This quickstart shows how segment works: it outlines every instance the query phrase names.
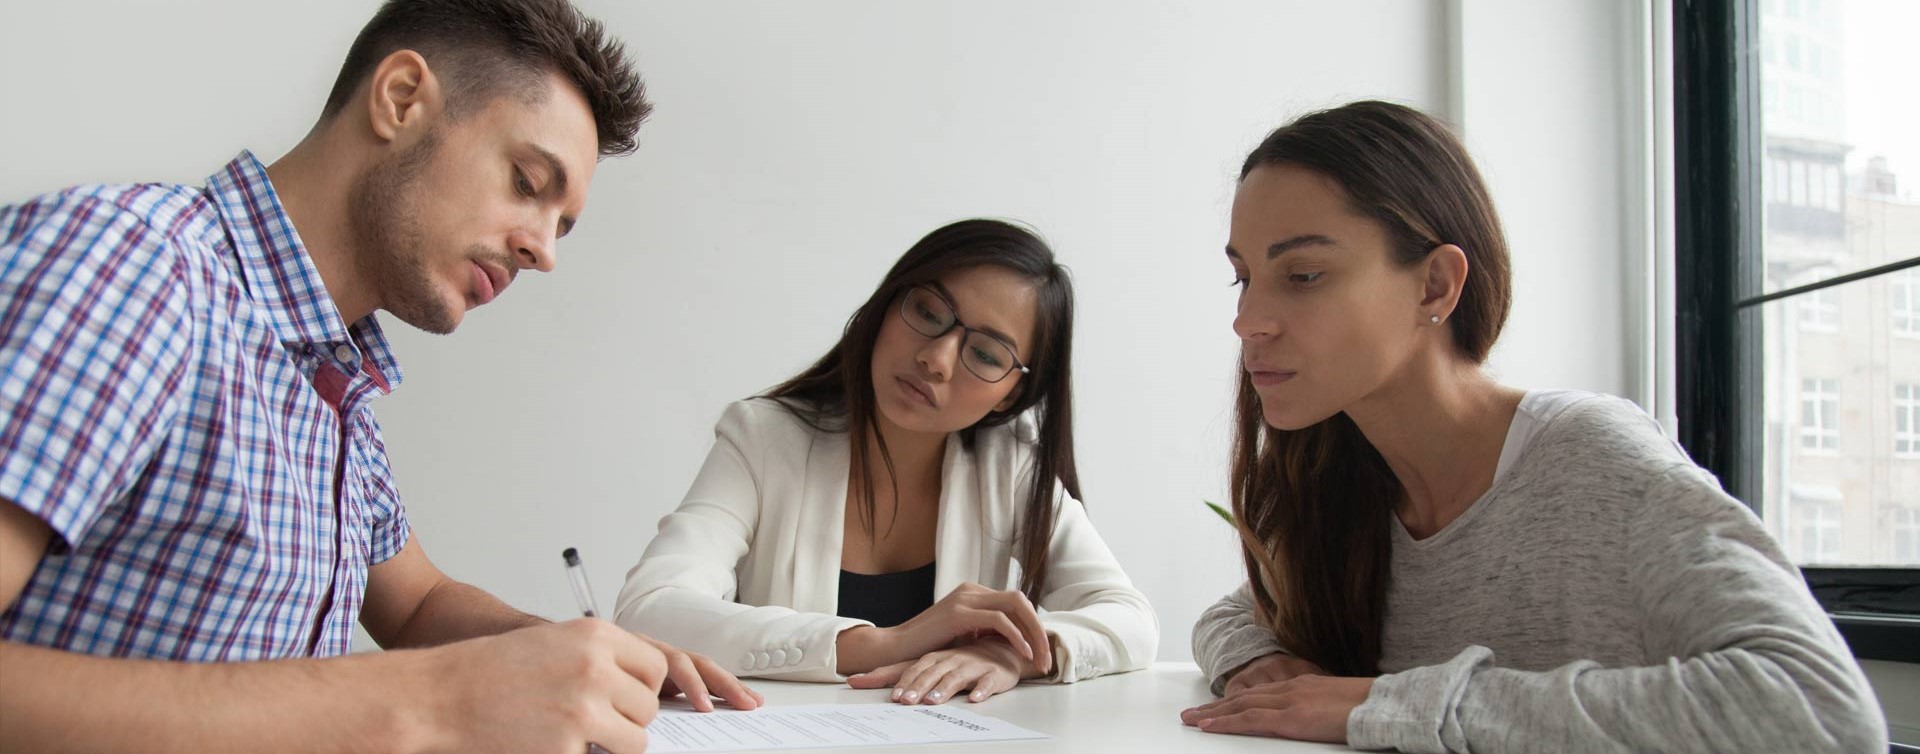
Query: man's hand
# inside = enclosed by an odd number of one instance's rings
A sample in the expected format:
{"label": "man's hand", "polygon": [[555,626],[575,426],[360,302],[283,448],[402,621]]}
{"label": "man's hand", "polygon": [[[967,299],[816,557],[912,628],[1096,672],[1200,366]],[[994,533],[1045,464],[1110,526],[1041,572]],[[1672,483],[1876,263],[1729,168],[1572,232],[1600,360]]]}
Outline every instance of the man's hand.
{"label": "man's hand", "polygon": [[431,671],[415,686],[441,702],[432,712],[438,739],[433,749],[451,752],[499,752],[503,754],[533,751],[582,752],[592,742],[616,754],[639,754],[648,746],[645,726],[655,718],[668,671],[669,660],[653,643],[599,619],[580,619],[561,624],[542,625],[432,649]]}
{"label": "man's hand", "polygon": [[710,696],[718,696],[734,708],[741,710],[753,710],[764,703],[764,697],[749,688],[735,676],[704,655],[685,651],[642,634],[634,634],[641,640],[662,653],[667,665],[667,679],[660,691],[660,698],[669,698],[683,692],[696,711],[711,712],[714,708]]}

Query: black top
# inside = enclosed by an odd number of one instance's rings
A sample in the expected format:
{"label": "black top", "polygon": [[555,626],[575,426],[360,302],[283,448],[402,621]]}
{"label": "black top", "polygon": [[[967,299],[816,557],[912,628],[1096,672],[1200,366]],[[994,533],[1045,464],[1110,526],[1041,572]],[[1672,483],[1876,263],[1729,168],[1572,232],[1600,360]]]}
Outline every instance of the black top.
{"label": "black top", "polygon": [[932,606],[935,577],[935,562],[911,570],[882,574],[863,574],[840,570],[837,615],[869,621],[881,628],[896,626],[912,618]]}

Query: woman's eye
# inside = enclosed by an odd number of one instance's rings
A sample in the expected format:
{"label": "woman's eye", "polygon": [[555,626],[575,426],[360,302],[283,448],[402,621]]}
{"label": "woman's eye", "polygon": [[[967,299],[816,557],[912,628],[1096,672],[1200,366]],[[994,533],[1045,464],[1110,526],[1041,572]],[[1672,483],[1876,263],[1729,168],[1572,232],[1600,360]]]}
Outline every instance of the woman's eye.
{"label": "woman's eye", "polygon": [[1246,277],[1242,276],[1235,276],[1230,283],[1230,287],[1240,288],[1240,289],[1244,290],[1250,280]]}
{"label": "woman's eye", "polygon": [[514,177],[514,182],[515,190],[521,195],[527,197],[532,197],[537,193],[531,183],[524,174],[516,170]]}
{"label": "woman's eye", "polygon": [[1324,276],[1325,272],[1309,272],[1307,273],[1295,273],[1288,276],[1290,281],[1298,285],[1312,285],[1320,281]]}

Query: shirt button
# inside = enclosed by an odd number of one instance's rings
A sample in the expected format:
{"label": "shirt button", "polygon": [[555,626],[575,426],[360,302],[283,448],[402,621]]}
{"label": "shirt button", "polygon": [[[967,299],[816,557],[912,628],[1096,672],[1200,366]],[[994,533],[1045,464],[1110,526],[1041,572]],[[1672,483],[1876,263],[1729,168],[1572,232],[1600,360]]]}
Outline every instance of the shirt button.
{"label": "shirt button", "polygon": [[335,358],[344,363],[351,364],[355,363],[355,353],[351,346],[342,344],[336,347],[334,351]]}

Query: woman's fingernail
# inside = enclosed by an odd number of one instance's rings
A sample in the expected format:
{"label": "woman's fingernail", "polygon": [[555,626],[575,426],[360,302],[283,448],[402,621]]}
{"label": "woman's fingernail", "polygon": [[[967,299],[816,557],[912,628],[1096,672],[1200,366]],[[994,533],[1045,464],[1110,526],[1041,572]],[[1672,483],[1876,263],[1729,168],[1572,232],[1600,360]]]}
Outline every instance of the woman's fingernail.
{"label": "woman's fingernail", "polygon": [[891,691],[891,699],[896,701],[902,698],[903,693],[901,689],[896,688]]}
{"label": "woman's fingernail", "polygon": [[931,692],[927,696],[928,701],[939,701],[943,693],[936,690]]}
{"label": "woman's fingernail", "polygon": [[969,697],[971,701],[976,702],[982,701],[984,697],[980,692],[973,692]]}
{"label": "woman's fingernail", "polygon": [[909,702],[917,701],[919,696],[918,692],[913,691],[909,691],[904,694],[904,699]]}

